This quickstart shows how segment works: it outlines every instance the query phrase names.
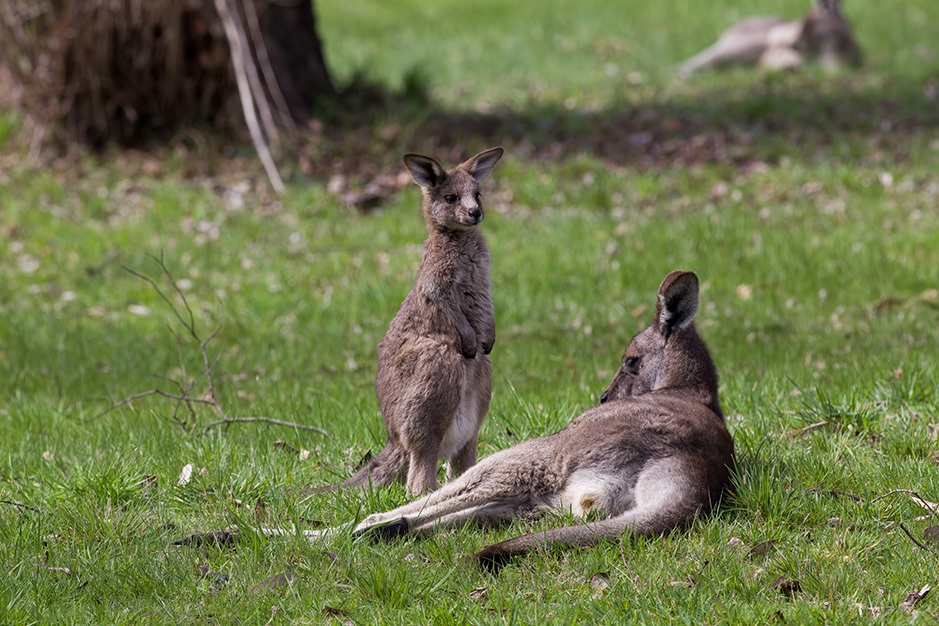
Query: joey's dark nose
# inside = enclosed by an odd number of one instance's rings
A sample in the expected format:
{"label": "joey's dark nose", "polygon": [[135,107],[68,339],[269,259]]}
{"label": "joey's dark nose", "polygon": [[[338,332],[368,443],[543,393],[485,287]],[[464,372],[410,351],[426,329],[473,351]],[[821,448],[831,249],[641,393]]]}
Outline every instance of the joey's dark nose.
{"label": "joey's dark nose", "polygon": [[482,211],[479,209],[473,209],[468,212],[470,217],[475,223],[479,223],[482,219]]}
{"label": "joey's dark nose", "polygon": [[602,404],[606,402],[607,402],[608,398],[607,392],[603,392],[600,397],[600,403]]}

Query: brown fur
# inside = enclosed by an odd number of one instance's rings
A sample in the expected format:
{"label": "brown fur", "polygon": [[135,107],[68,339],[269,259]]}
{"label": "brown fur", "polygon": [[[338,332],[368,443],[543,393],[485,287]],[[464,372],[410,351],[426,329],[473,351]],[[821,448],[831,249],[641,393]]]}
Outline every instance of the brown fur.
{"label": "brown fur", "polygon": [[808,62],[818,62],[824,69],[832,71],[844,66],[861,66],[862,52],[854,36],[852,27],[840,11],[840,0],[816,0],[815,7],[801,20],[788,20],[777,17],[753,17],[745,19],[722,33],[717,42],[683,63],[679,74],[685,78],[704,68],[718,68],[732,65],[755,66],[776,70],[798,69]]}
{"label": "brown fur", "polygon": [[491,395],[491,363],[488,357],[496,337],[489,283],[490,256],[484,236],[477,227],[484,217],[478,184],[487,177],[504,152],[498,146],[480,153],[447,172],[432,158],[414,154],[404,155],[404,162],[423,192],[423,212],[428,232],[416,280],[377,348],[378,356],[376,391],[388,437],[386,445],[367,465],[339,486],[383,485],[393,480],[404,481],[410,494],[419,494],[437,489],[437,459],[449,460],[448,476],[457,476],[475,464],[478,431],[487,412]]}
{"label": "brown fur", "polygon": [[[510,558],[549,544],[586,545],[627,535],[646,535],[666,532],[683,526],[717,502],[728,483],[733,459],[733,441],[725,426],[718,398],[717,373],[706,346],[696,331],[693,320],[698,307],[698,278],[691,272],[674,271],[661,282],[653,324],[632,340],[612,381],[601,397],[601,404],[583,413],[564,429],[552,435],[527,441],[492,455],[434,493],[393,510],[369,516],[356,528],[356,533],[398,534],[406,532],[429,532],[442,525],[454,525],[471,521],[491,523],[558,508],[579,515],[600,510],[601,520],[524,535],[487,547],[476,555],[484,566],[498,566]],[[310,538],[323,536],[330,531],[310,531]]]}

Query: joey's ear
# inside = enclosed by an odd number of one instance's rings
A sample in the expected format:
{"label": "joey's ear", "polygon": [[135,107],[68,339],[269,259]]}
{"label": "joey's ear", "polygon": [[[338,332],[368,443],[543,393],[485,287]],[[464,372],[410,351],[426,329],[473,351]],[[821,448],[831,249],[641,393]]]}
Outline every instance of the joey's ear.
{"label": "joey's ear", "polygon": [[409,153],[404,155],[403,160],[407,168],[416,182],[423,187],[430,188],[434,187],[444,180],[446,176],[445,170],[441,167],[439,163],[432,158],[417,154]]}
{"label": "joey's ear", "polygon": [[479,153],[468,160],[462,165],[471,176],[479,183],[486,178],[503,155],[504,151],[502,147],[494,147]]}
{"label": "joey's ear", "polygon": [[693,272],[676,270],[668,274],[662,282],[658,291],[658,301],[656,309],[654,324],[659,333],[667,339],[673,332],[682,328],[693,322],[699,305],[699,285],[697,276]]}
{"label": "joey's ear", "polygon": [[823,11],[835,16],[840,16],[840,0],[816,0],[816,6]]}

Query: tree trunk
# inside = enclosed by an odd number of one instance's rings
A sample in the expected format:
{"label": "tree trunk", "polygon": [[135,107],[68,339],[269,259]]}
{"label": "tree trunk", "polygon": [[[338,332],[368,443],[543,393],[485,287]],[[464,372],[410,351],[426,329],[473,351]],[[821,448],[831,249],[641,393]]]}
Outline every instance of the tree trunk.
{"label": "tree trunk", "polygon": [[[66,144],[75,140],[100,147],[111,141],[129,144],[196,123],[207,123],[230,129],[243,123],[237,112],[240,99],[228,31],[234,27],[249,88],[268,135],[272,136],[271,122],[305,124],[313,114],[317,97],[335,92],[324,58],[311,0],[59,0],[38,3],[34,0],[0,0],[0,77],[14,84],[0,87],[13,95],[23,111],[46,131],[46,141]],[[217,7],[223,1],[230,23],[223,24]]]}
{"label": "tree trunk", "polygon": [[267,0],[254,0],[258,13],[260,26],[271,67],[289,112],[294,121],[302,124],[310,120],[317,95],[336,93],[326,66],[321,42],[317,30],[312,0],[298,0],[278,2]]}

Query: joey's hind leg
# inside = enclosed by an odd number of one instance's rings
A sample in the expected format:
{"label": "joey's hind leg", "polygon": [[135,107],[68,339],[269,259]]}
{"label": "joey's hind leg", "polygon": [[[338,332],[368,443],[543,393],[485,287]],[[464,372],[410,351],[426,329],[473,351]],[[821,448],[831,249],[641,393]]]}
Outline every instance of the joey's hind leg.
{"label": "joey's hind leg", "polygon": [[421,450],[412,450],[408,470],[406,485],[409,496],[414,497],[437,490],[437,473],[438,447],[428,447]]}
{"label": "joey's hind leg", "polygon": [[454,423],[449,429],[442,447],[442,452],[448,456],[447,479],[449,482],[462,474],[476,463],[477,443],[480,428],[489,410],[492,384],[492,363],[486,355],[480,355],[473,361],[465,362],[466,371],[463,396]]}
{"label": "joey's hind leg", "polygon": [[475,464],[476,459],[477,443],[475,438],[468,442],[454,455],[450,459],[447,467],[446,478],[447,482],[452,481]]}
{"label": "joey's hind leg", "polygon": [[379,350],[379,369],[376,381],[376,390],[387,430],[393,432],[408,457],[406,487],[410,494],[417,495],[435,490],[437,486],[437,465],[444,436],[453,421],[460,402],[463,373],[461,366],[462,357],[453,346],[430,340],[414,340],[394,354]]}

